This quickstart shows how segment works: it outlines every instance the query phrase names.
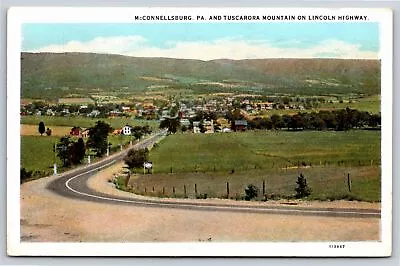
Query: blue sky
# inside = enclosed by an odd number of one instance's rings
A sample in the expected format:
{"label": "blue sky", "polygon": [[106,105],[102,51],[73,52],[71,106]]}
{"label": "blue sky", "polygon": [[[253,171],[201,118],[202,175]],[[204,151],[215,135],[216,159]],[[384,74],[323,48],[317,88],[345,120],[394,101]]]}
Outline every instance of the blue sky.
{"label": "blue sky", "polygon": [[33,52],[91,52],[120,54],[134,56],[148,56],[203,59],[230,58],[234,59],[284,57],[310,58],[317,57],[344,58],[378,58],[379,48],[379,23],[181,23],[125,24],[115,23],[99,24],[69,24],[22,24],[22,50]]}

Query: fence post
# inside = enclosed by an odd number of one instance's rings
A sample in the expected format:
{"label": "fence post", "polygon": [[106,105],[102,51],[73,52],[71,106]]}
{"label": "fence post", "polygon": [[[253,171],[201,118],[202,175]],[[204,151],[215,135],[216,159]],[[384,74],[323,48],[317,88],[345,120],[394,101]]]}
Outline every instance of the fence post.
{"label": "fence post", "polygon": [[350,173],[348,173],[347,175],[347,179],[348,189],[350,193],[351,191],[351,184]]}
{"label": "fence post", "polygon": [[265,195],[265,180],[263,180],[262,189],[262,194]]}
{"label": "fence post", "polygon": [[165,195],[165,187],[163,186],[162,190],[162,194]]}
{"label": "fence post", "polygon": [[173,187],[173,195],[175,198],[175,187]]}
{"label": "fence post", "polygon": [[128,186],[131,174],[131,172],[129,169],[128,174],[125,180],[125,186],[127,189]]}
{"label": "fence post", "polygon": [[173,170],[172,169],[172,165],[170,168],[170,171],[171,175]]}
{"label": "fence post", "polygon": [[197,198],[198,193],[197,188],[197,184],[194,184],[195,194]]}
{"label": "fence post", "polygon": [[154,185],[152,188],[153,193],[155,190]]}
{"label": "fence post", "polygon": [[229,190],[229,182],[227,182],[227,198],[229,198],[230,191]]}
{"label": "fence post", "polygon": [[144,192],[147,193],[147,188],[145,186]]}
{"label": "fence post", "polygon": [[186,185],[184,185],[184,196],[186,199]]}

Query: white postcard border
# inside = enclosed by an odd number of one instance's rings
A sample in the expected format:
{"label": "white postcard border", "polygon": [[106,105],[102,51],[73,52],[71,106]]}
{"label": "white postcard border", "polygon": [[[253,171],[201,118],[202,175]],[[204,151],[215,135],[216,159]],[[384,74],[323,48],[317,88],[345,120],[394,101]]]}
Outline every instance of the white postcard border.
{"label": "white postcard border", "polygon": [[[8,255],[71,256],[234,256],[262,256],[287,256],[346,257],[361,256],[366,257],[387,256],[391,255],[392,227],[392,115],[393,77],[393,20],[391,11],[387,9],[379,9],[295,8],[169,8],[59,8],[26,7],[26,8],[11,8],[8,13],[7,66],[7,241]],[[298,15],[312,11],[319,14],[329,14],[343,12],[347,14],[358,14],[369,15],[370,21],[379,22],[381,31],[380,57],[382,61],[381,74],[382,152],[382,197],[381,242],[339,242],[346,245],[345,249],[330,249],[328,244],[337,244],[337,242],[313,242],[285,243],[276,242],[251,243],[247,242],[237,243],[32,243],[20,242],[20,196],[19,181],[13,169],[19,169],[20,161],[20,134],[19,119],[20,80],[21,23],[69,22],[121,22],[144,23],[166,23],[153,21],[147,22],[132,20],[133,14],[138,13],[165,15],[180,14],[190,14],[194,16],[198,14],[219,14],[223,11],[238,14],[265,14],[265,12],[281,12]],[[197,23],[198,21],[186,21],[186,23]],[[242,20],[234,23],[247,23]]]}

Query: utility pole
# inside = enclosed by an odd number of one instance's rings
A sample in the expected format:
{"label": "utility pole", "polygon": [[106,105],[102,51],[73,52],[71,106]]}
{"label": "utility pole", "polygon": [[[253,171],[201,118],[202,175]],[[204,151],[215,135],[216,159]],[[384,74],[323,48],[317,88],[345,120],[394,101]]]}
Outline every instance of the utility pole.
{"label": "utility pole", "polygon": [[106,156],[108,157],[109,156],[109,152],[110,146],[109,141],[107,141],[107,151]]}
{"label": "utility pole", "polygon": [[53,173],[55,175],[57,175],[57,165],[56,161],[57,157],[56,155],[57,153],[57,142],[55,142],[54,149],[54,158]]}

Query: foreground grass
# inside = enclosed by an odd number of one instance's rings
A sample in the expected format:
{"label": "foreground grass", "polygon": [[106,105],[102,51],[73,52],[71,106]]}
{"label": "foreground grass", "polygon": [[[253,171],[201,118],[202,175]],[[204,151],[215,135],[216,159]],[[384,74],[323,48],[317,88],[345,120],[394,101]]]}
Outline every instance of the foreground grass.
{"label": "foreground grass", "polygon": [[150,158],[156,173],[178,173],[183,172],[238,171],[259,169],[266,170],[296,167],[300,165],[316,166],[318,165],[345,166],[380,165],[380,131],[359,131],[343,132],[329,131],[301,131],[297,132],[277,131],[252,131],[237,133],[203,134],[176,134],[167,137],[155,148],[151,151]]}
{"label": "foreground grass", "polygon": [[[213,198],[227,198],[239,200],[243,200],[245,193],[245,188],[250,184],[254,184],[259,190],[259,195],[257,200],[263,200],[287,198],[294,198],[297,177],[300,171],[307,179],[307,183],[312,189],[312,194],[306,199],[317,200],[338,200],[342,199],[375,202],[380,201],[381,196],[380,187],[381,189],[380,167],[376,166],[346,167],[335,167],[331,166],[323,167],[317,167],[271,171],[265,170],[256,170],[236,172],[233,174],[226,172],[188,173],[166,174],[141,174],[131,178],[127,188],[121,186],[120,188],[136,193],[146,195],[164,197]],[[347,174],[350,173],[351,183],[351,192],[349,192],[347,182]],[[265,185],[265,194],[262,193],[263,181]],[[227,195],[227,183],[229,183],[229,195]],[[119,182],[124,184],[124,180],[122,177]]]}
{"label": "foreground grass", "polygon": [[96,122],[100,120],[105,122],[109,124],[114,128],[120,128],[125,125],[128,124],[132,126],[142,126],[149,125],[153,130],[158,129],[159,123],[158,121],[146,120],[142,120],[123,117],[107,118],[99,118],[77,117],[68,117],[46,116],[21,116],[21,124],[38,125],[42,120],[46,127],[51,126],[70,126],[68,127],[78,126],[84,128],[86,128],[94,126]]}

